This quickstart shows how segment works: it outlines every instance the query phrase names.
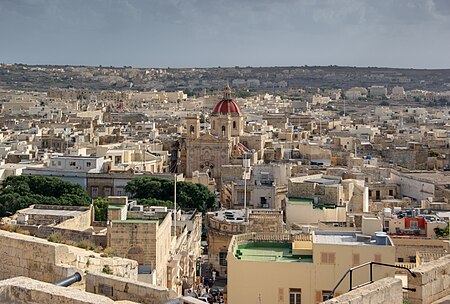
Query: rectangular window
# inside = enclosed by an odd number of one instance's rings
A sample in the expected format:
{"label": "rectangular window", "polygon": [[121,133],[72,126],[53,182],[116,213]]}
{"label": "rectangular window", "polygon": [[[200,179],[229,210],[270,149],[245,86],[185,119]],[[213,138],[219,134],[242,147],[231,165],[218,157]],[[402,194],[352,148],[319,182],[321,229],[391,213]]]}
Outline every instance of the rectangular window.
{"label": "rectangular window", "polygon": [[301,304],[301,289],[295,288],[290,288],[289,291],[289,304]]}
{"label": "rectangular window", "polygon": [[377,262],[381,262],[382,261],[381,256],[381,254],[375,254],[374,257],[374,261]]}
{"label": "rectangular window", "polygon": [[69,166],[75,167],[76,166],[76,162],[74,161],[70,161],[69,164]]}
{"label": "rectangular window", "polygon": [[92,186],[91,190],[92,198],[97,198],[98,196],[98,186]]}
{"label": "rectangular window", "polygon": [[284,301],[284,288],[278,288],[278,301],[279,303],[283,303]]}
{"label": "rectangular window", "polygon": [[330,253],[322,252],[321,255],[321,264],[335,264],[335,253]]}
{"label": "rectangular window", "polygon": [[227,252],[219,252],[219,265],[222,266],[227,266],[227,261],[226,256],[227,258]]}
{"label": "rectangular window", "polygon": [[394,192],[391,188],[389,191],[389,196],[393,196],[394,194]]}
{"label": "rectangular window", "polygon": [[398,262],[403,263],[404,262],[404,258],[398,258]]}
{"label": "rectangular window", "polygon": [[86,162],[86,166],[89,167],[91,167],[91,162]]}
{"label": "rectangular window", "polygon": [[360,255],[358,254],[353,254],[352,264],[353,266],[357,266],[360,265]]}
{"label": "rectangular window", "polygon": [[322,301],[324,301],[328,300],[328,297],[331,293],[331,291],[327,290],[322,290]]}

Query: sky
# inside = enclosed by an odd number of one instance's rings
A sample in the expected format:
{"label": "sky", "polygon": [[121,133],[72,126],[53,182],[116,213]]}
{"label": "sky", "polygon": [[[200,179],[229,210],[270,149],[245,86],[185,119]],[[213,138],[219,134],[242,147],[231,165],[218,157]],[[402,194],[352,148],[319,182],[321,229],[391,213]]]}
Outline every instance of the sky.
{"label": "sky", "polygon": [[0,0],[0,63],[158,67],[271,66],[285,66],[320,65],[397,67],[412,68],[450,68],[450,0],[158,0]]}

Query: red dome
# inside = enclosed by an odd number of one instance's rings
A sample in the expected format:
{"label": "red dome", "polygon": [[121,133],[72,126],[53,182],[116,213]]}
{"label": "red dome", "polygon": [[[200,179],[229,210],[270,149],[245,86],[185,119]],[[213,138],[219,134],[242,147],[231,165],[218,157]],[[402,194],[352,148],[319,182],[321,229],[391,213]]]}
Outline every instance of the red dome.
{"label": "red dome", "polygon": [[225,100],[221,100],[219,103],[218,102],[214,108],[213,113],[227,114],[230,113],[238,113],[240,116],[241,112],[239,106],[231,99],[226,99],[228,100],[223,99]]}

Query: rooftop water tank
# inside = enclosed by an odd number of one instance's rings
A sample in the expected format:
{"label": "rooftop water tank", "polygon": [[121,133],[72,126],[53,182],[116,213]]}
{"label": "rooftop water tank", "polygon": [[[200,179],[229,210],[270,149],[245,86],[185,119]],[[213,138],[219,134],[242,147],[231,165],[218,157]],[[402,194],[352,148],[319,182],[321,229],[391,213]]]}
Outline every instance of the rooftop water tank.
{"label": "rooftop water tank", "polygon": [[386,232],[376,232],[375,235],[375,244],[378,245],[387,245],[388,243],[388,237]]}

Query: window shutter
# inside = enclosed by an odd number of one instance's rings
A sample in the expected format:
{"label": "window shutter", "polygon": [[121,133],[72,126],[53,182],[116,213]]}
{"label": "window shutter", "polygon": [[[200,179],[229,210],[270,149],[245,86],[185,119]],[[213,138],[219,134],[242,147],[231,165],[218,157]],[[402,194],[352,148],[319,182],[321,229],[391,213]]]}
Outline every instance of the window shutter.
{"label": "window shutter", "polygon": [[375,262],[381,262],[381,254],[375,254],[374,257]]}
{"label": "window shutter", "polygon": [[323,252],[321,252],[321,263],[323,264],[327,264],[328,262],[328,257],[327,253]]}
{"label": "window shutter", "polygon": [[320,290],[316,290],[316,303],[321,303],[322,301],[322,291]]}
{"label": "window shutter", "polygon": [[329,255],[328,259],[328,263],[331,264],[335,264],[335,253],[330,253],[327,255]]}
{"label": "window shutter", "polygon": [[353,259],[352,264],[353,266],[357,266],[360,265],[360,255],[358,254],[353,254]]}

